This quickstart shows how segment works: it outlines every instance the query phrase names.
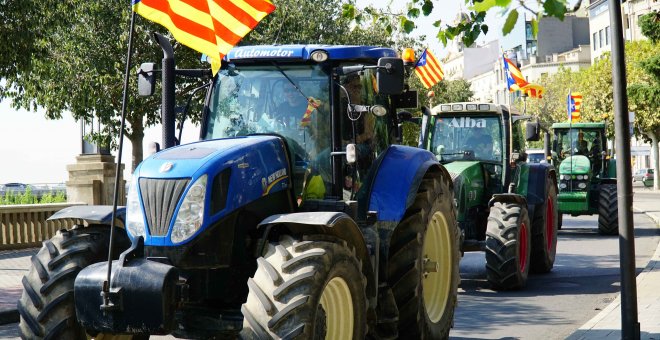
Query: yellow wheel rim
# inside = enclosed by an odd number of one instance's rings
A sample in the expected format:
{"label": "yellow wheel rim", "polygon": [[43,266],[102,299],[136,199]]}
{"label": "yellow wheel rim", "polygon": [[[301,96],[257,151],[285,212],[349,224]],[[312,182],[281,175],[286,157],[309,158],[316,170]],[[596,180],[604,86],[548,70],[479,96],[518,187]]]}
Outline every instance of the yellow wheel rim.
{"label": "yellow wheel rim", "polygon": [[354,312],[351,293],[349,288],[345,280],[339,277],[334,277],[325,287],[320,299],[320,303],[325,311],[326,317],[326,335],[325,339],[340,340],[353,338],[354,318]]}
{"label": "yellow wheel rim", "polygon": [[436,212],[432,217],[426,231],[423,248],[423,261],[422,284],[424,305],[429,318],[433,323],[437,323],[441,319],[445,312],[447,302],[449,298],[452,279],[452,254],[450,229],[443,214]]}

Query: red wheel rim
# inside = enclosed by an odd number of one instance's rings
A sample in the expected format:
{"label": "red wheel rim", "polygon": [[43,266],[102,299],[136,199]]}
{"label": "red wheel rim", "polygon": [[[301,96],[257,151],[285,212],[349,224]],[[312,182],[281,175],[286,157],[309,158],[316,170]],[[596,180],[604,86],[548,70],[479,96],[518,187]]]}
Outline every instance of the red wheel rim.
{"label": "red wheel rim", "polygon": [[520,244],[519,251],[520,269],[521,273],[526,271],[527,261],[527,250],[528,246],[527,241],[527,228],[525,224],[526,223],[521,223],[520,230],[520,238],[519,240]]}
{"label": "red wheel rim", "polygon": [[549,196],[547,200],[546,211],[546,239],[547,251],[551,251],[554,244],[554,208],[552,199]]}

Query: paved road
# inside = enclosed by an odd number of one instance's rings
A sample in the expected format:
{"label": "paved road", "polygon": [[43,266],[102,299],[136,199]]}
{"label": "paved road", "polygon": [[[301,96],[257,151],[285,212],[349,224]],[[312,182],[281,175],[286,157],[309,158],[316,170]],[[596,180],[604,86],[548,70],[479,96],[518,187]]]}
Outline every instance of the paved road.
{"label": "paved road", "polygon": [[[602,236],[597,233],[597,216],[564,217],[564,225],[559,234],[557,258],[552,273],[540,275],[531,275],[525,290],[512,292],[497,292],[490,290],[486,278],[484,253],[467,253],[461,262],[461,281],[459,293],[459,301],[454,327],[450,334],[451,339],[564,339],[610,303],[620,292],[619,251],[618,236]],[[641,272],[653,254],[660,239],[660,232],[649,218],[641,213],[634,213],[635,226],[637,273]]]}

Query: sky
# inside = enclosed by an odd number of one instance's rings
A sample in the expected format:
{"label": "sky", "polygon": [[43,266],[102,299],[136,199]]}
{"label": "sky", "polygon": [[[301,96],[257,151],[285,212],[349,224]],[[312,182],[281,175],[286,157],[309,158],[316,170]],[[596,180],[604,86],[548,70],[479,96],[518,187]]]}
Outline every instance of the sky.
{"label": "sky", "polygon": [[[67,165],[74,163],[81,150],[80,125],[66,112],[60,120],[46,120],[43,109],[33,112],[11,109],[9,100],[0,101],[0,184],[15,182],[34,184],[41,183],[63,183],[68,180]],[[431,24],[439,19],[446,23],[452,22],[460,10],[466,10],[460,5],[464,4],[464,0],[442,0],[434,3],[442,3],[442,10],[436,9],[431,17],[420,18],[417,22],[418,27],[412,34],[427,33],[427,42],[429,47],[437,56],[441,57],[447,54],[439,41],[433,37],[437,29]],[[489,14],[490,18],[486,20],[492,28],[487,36],[479,38],[478,42],[490,41],[498,38],[502,19],[495,15]],[[160,142],[161,138],[160,125],[145,130],[145,158],[147,154],[146,146],[152,141]],[[197,141],[199,128],[188,123],[184,128],[182,143]],[[131,146],[129,141],[125,139],[122,161],[126,166],[125,179],[130,178],[130,164]],[[372,3],[379,6],[387,2],[376,0],[357,0],[358,8]],[[403,1],[397,1],[398,5],[393,6],[403,6]],[[116,157],[116,150],[112,153]]]}

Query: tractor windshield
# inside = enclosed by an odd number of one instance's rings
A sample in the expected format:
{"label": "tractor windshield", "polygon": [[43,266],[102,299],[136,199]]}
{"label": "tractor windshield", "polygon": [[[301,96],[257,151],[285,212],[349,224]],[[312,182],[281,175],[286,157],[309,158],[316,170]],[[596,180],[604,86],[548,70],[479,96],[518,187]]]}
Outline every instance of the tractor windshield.
{"label": "tractor windshield", "polygon": [[583,155],[592,158],[598,158],[603,150],[601,139],[602,139],[601,130],[576,128],[572,129],[556,129],[555,132],[557,142],[555,150],[560,160],[572,155]]}
{"label": "tractor windshield", "polygon": [[433,128],[430,149],[434,152],[441,162],[449,162],[459,160],[475,160],[493,162],[498,163],[502,163],[501,124],[499,117],[476,116],[460,115],[461,116],[444,115],[435,117],[435,123]]}
{"label": "tractor windshield", "polygon": [[312,156],[322,150],[330,140],[330,136],[321,136],[330,124],[329,105],[329,76],[318,65],[272,66],[252,66],[232,67],[220,71],[214,83],[209,106],[210,113],[204,139],[214,139],[265,133],[276,133],[285,137],[296,155]]}

